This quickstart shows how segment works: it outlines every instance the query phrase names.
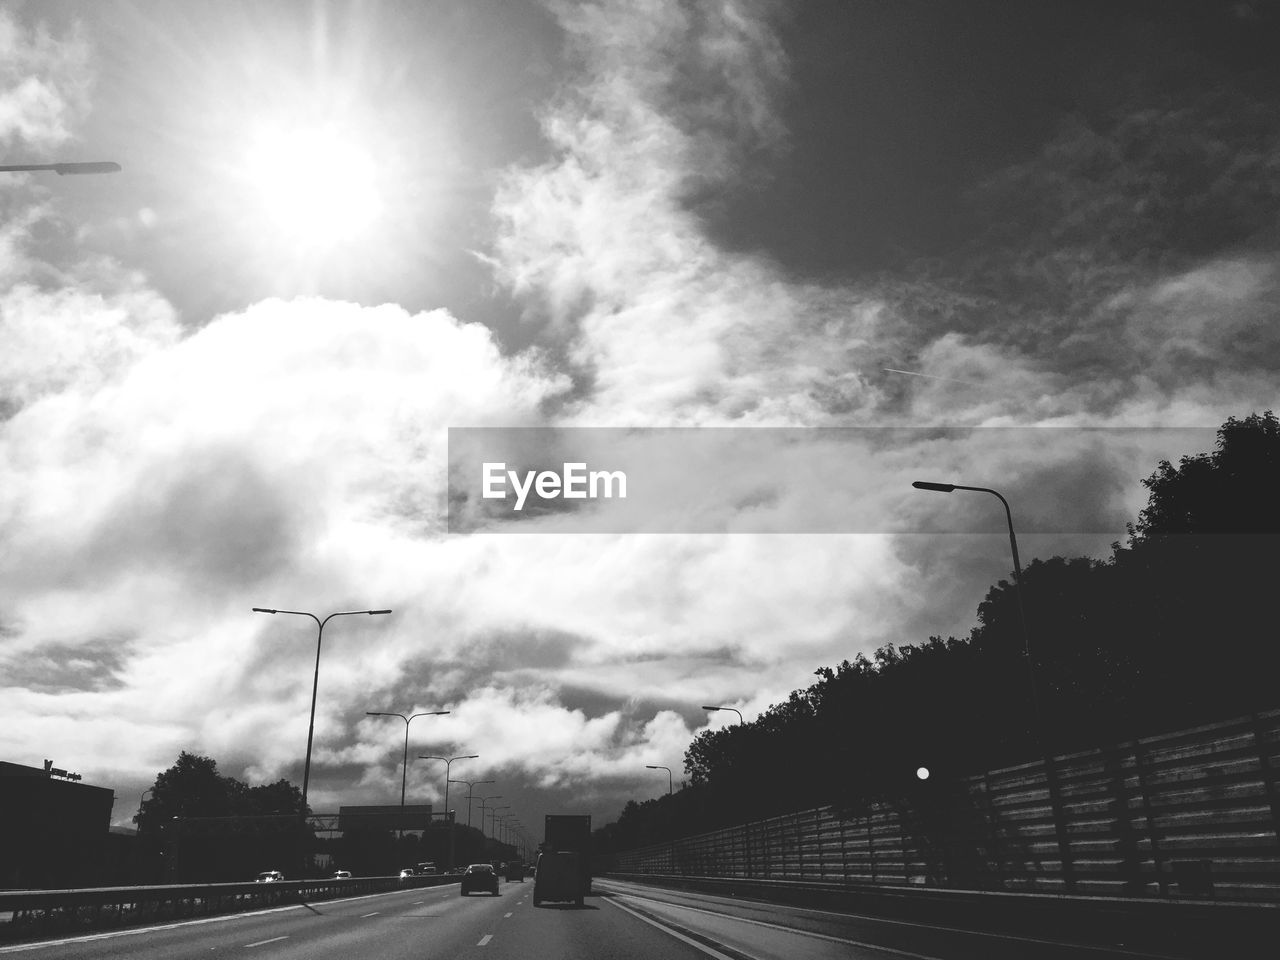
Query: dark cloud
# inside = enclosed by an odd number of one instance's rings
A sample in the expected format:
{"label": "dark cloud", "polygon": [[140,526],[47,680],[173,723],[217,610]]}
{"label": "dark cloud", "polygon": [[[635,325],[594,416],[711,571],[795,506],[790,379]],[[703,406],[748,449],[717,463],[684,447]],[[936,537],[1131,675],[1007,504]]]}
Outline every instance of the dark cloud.
{"label": "dark cloud", "polygon": [[94,530],[73,565],[96,577],[111,579],[134,572],[160,571],[198,582],[203,596],[218,595],[269,579],[294,565],[312,507],[262,470],[249,456],[218,444],[178,452],[170,459],[151,462],[133,477],[133,486],[122,493],[110,513]]}
{"label": "dark cloud", "polygon": [[37,648],[6,657],[2,668],[8,685],[46,694],[85,692],[98,693],[122,689],[125,683],[121,676],[131,653],[131,641],[125,638],[96,638],[77,642],[48,642]]}

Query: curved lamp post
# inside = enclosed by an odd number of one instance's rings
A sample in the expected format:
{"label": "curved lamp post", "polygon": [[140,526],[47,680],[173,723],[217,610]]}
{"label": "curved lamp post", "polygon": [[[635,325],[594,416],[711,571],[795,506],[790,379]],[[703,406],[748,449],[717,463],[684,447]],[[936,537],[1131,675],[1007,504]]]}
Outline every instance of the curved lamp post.
{"label": "curved lamp post", "polygon": [[739,718],[739,723],[743,724],[744,722],[742,713],[736,708],[724,706],[707,706],[705,705],[701,708],[708,711],[732,711],[738,714]]}
{"label": "curved lamp post", "polygon": [[485,804],[488,800],[504,798],[502,795],[494,795],[487,797],[479,797],[482,809],[481,818],[482,834],[484,836],[486,808]]}
{"label": "curved lamp post", "polygon": [[471,808],[474,784],[492,784],[496,782],[495,780],[478,780],[470,781],[458,779],[448,781],[451,783],[467,784],[468,788],[468,792],[467,796],[468,802],[468,815],[467,826],[471,827]]}
{"label": "curved lamp post", "polygon": [[454,825],[450,817],[448,798],[450,778],[449,773],[451,763],[457,760],[478,758],[479,755],[466,755],[449,758],[437,756],[428,756],[420,755],[418,759],[431,759],[444,761],[446,765],[446,785],[444,803],[446,820],[449,824],[449,852],[447,868],[452,869],[454,857]]}
{"label": "curved lamp post", "polygon": [[306,815],[314,726],[314,719],[318,686],[318,676],[323,629],[328,620],[338,616],[365,615],[384,615],[392,613],[390,609],[334,612],[321,619],[313,613],[307,612],[254,607],[253,612],[272,614],[284,614],[311,617],[318,625],[316,662],[313,683],[313,687],[302,793],[302,806],[301,817],[305,820]]}
{"label": "curved lamp post", "polygon": [[405,733],[404,754],[402,764],[402,792],[400,804],[400,828],[397,835],[402,839],[403,835],[404,812],[407,776],[407,753],[409,737],[409,727],[412,720],[422,716],[431,716],[446,715],[451,712],[446,710],[418,713],[408,716],[391,712],[374,712],[366,711],[366,716],[377,716],[398,717],[405,721]]}
{"label": "curved lamp post", "polygon": [[1015,577],[1015,594],[1023,633],[1024,655],[1027,667],[1035,728],[1034,734],[1039,740],[1043,729],[1035,672],[1030,647],[1030,637],[1022,593],[1022,575],[1015,533],[1009,504],[1003,495],[991,488],[962,485],[958,484],[915,481],[911,485],[917,489],[948,493],[957,490],[963,490],[989,493],[998,498],[1005,509]]}
{"label": "curved lamp post", "polygon": [[491,827],[493,832],[493,839],[499,842],[497,833],[498,823],[497,811],[511,809],[511,805],[502,805],[500,806],[488,808],[490,816]]}
{"label": "curved lamp post", "polygon": [[669,786],[669,791],[668,789],[669,797],[672,793],[672,773],[669,767],[657,765],[646,765],[646,769],[659,769],[666,770],[668,774]]}

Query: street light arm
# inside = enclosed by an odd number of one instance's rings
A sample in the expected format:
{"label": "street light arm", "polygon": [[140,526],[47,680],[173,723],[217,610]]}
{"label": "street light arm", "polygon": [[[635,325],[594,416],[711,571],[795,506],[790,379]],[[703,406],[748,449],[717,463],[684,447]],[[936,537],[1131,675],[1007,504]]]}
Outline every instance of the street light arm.
{"label": "street light arm", "polygon": [[701,708],[708,711],[731,711],[736,713],[739,717],[740,724],[744,723],[744,719],[741,711],[736,708],[724,706],[711,706],[705,705]]}

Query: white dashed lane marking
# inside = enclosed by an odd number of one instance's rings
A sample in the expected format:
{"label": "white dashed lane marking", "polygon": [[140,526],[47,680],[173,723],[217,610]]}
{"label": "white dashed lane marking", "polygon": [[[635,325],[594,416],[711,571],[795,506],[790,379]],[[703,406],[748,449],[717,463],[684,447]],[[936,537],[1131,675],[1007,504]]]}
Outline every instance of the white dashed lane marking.
{"label": "white dashed lane marking", "polygon": [[477,946],[483,946],[489,943],[492,938],[492,934],[486,934],[478,942]]}
{"label": "white dashed lane marking", "polygon": [[283,940],[289,938],[286,936],[280,936],[243,945],[247,948],[250,947],[255,947]]}

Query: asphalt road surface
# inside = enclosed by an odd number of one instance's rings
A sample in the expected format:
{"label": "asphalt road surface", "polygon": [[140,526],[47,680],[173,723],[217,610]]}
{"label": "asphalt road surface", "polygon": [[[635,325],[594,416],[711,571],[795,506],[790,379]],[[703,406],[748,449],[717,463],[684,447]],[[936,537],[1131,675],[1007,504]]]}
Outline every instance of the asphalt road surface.
{"label": "asphalt road surface", "polygon": [[33,960],[173,960],[232,956],[249,960],[708,960],[886,960],[890,958],[996,958],[1153,957],[1113,947],[1105,950],[1049,943],[1029,938],[1002,937],[833,912],[767,904],[598,879],[582,910],[571,904],[532,905],[533,882],[502,882],[498,897],[482,894],[461,897],[457,885],[400,891],[1,947],[0,956],[20,954]]}

